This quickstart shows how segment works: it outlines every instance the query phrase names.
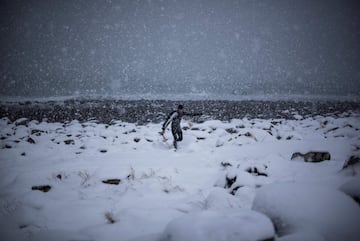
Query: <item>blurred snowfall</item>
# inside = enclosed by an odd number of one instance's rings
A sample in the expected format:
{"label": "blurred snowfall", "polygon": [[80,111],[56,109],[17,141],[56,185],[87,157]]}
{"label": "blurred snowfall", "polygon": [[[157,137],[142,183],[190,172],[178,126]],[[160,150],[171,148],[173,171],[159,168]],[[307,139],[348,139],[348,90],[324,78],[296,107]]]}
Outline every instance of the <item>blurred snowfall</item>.
{"label": "blurred snowfall", "polygon": [[275,1],[244,0],[214,1],[202,0],[142,1],[136,0],[110,1],[83,0],[65,1],[30,0],[1,0],[0,5],[0,97],[35,97],[101,95],[122,97],[126,96],[147,97],[165,94],[179,96],[186,94],[208,98],[217,97],[262,95],[281,96],[359,96],[360,90],[360,4],[356,1],[312,0],[298,1],[279,0]]}

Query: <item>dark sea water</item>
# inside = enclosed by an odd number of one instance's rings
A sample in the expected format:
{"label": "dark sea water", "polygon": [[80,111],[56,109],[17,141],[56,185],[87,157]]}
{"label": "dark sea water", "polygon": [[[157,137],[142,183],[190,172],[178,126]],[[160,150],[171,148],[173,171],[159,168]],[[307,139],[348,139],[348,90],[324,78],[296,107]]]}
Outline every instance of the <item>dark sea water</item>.
{"label": "dark sea water", "polygon": [[0,102],[0,118],[7,117],[11,122],[23,117],[32,120],[54,122],[68,122],[73,120],[84,121],[95,120],[101,123],[111,124],[114,121],[120,120],[126,122],[142,124],[149,123],[158,123],[164,121],[169,112],[175,109],[178,104],[183,104],[186,112],[193,113],[202,113],[202,116],[194,117],[194,122],[201,122],[206,120],[215,119],[225,121],[233,119],[250,118],[262,118],[266,119],[277,118],[294,119],[300,116],[305,117],[320,115],[329,115],[333,116],[340,115],[349,115],[352,113],[360,113],[360,102],[342,101],[267,101],[253,100],[231,101],[209,100],[176,101],[162,100],[116,100],[110,99],[106,100],[88,99],[71,99],[60,101],[46,101]]}

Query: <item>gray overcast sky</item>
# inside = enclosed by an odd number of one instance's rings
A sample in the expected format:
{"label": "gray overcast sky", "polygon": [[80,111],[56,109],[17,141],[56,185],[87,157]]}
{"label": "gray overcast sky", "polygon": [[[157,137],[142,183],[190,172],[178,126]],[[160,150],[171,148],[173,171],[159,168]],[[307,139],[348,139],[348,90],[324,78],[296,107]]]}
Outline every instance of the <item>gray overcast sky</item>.
{"label": "gray overcast sky", "polygon": [[116,1],[75,0],[71,1],[39,0],[2,0],[0,4],[1,27],[0,32],[0,65],[1,96],[48,96],[105,94],[118,96],[131,95],[141,97],[145,94],[153,95],[164,94],[200,94],[229,96],[259,95],[266,94],[277,96],[286,95],[360,95],[360,5],[358,1],[310,0],[281,0],[276,1],[244,0],[213,1],[209,0],[147,1],[124,0]]}

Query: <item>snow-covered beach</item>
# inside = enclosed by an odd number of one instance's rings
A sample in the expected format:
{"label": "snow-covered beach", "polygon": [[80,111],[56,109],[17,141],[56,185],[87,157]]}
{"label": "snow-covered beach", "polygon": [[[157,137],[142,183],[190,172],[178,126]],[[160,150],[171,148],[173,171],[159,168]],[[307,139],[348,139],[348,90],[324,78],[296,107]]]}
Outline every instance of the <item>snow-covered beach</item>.
{"label": "snow-covered beach", "polygon": [[[113,116],[110,121],[101,121],[103,112],[96,112],[99,118],[80,120],[73,117],[53,121],[50,115],[42,120],[38,118],[43,110],[34,108],[12,115],[6,115],[4,111],[25,109],[26,105],[35,106],[43,103],[6,104],[2,106],[0,125],[1,146],[0,205],[1,240],[187,240],[359,240],[358,224],[360,220],[359,198],[360,194],[359,164],[360,148],[360,116],[357,102],[342,108],[346,104],[323,104],[314,102],[310,107],[298,108],[299,104],[289,107],[280,102],[272,102],[258,109],[243,105],[234,108],[231,102],[222,108],[218,106],[195,105],[185,101],[185,109],[204,112],[201,119],[185,119],[182,124],[184,137],[177,151],[172,150],[170,130],[166,134],[170,141],[164,142],[158,133],[167,111],[174,107],[174,102],[153,102],[133,114],[128,107],[118,108],[123,115],[133,116],[129,119]],[[307,162],[301,157],[291,159],[294,152],[328,152],[332,158],[318,162]],[[220,118],[210,113],[224,113],[234,111],[237,116],[230,115]],[[141,113],[147,114],[147,119],[135,120]],[[241,109],[248,108],[248,115],[239,114]]]}
{"label": "snow-covered beach", "polygon": [[194,96],[189,100],[164,100],[142,99],[96,98],[82,98],[71,96],[70,97],[54,98],[31,99],[22,98],[3,99],[0,103],[0,117],[7,117],[12,121],[25,117],[31,120],[54,122],[66,122],[74,120],[85,121],[92,120],[96,120],[102,123],[109,124],[114,120],[121,120],[125,122],[142,124],[151,123],[159,123],[163,121],[171,110],[177,107],[178,103],[183,103],[187,111],[192,112],[203,113],[202,118],[194,120],[197,122],[205,120],[217,120],[228,121],[232,119],[253,118],[269,119],[274,118],[296,119],[298,115],[305,117],[313,117],[317,115],[326,116],[335,116],[349,112],[360,112],[360,103],[358,99],[331,99],[316,97],[307,99],[303,97],[295,96],[284,97],[283,99],[275,97],[268,99],[258,96],[245,97],[241,100],[212,99],[208,100],[193,100]]}

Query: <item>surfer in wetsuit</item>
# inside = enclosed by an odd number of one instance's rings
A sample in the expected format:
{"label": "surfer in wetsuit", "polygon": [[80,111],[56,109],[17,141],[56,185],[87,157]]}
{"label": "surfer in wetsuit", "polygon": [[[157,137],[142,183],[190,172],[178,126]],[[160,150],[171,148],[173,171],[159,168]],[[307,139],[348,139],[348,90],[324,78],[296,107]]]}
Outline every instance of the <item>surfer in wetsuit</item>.
{"label": "surfer in wetsuit", "polygon": [[167,119],[164,123],[162,127],[162,131],[161,134],[164,135],[166,129],[169,124],[171,123],[171,129],[174,140],[173,144],[175,149],[177,149],[177,143],[178,141],[182,141],[183,137],[182,129],[181,128],[180,124],[181,120],[184,115],[193,116],[202,115],[199,113],[188,113],[184,112],[184,110],[183,105],[178,105],[178,106],[177,110],[173,111],[169,114]]}

